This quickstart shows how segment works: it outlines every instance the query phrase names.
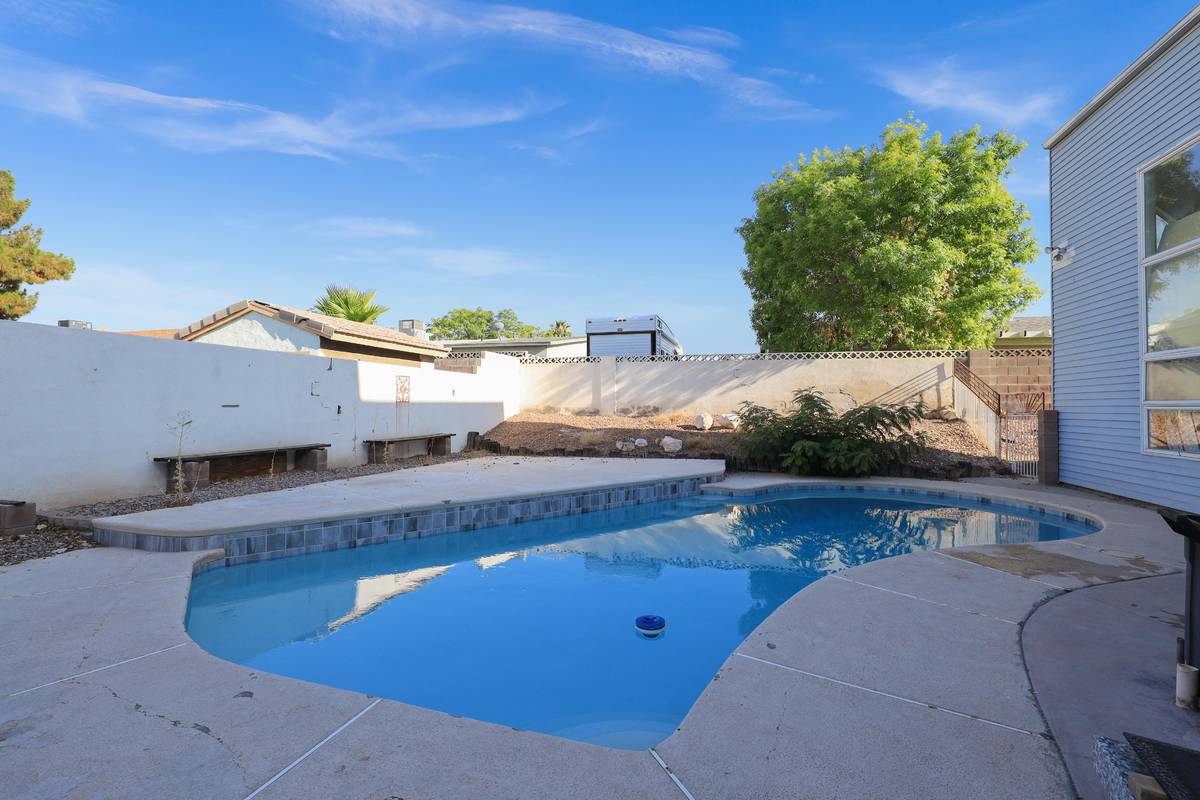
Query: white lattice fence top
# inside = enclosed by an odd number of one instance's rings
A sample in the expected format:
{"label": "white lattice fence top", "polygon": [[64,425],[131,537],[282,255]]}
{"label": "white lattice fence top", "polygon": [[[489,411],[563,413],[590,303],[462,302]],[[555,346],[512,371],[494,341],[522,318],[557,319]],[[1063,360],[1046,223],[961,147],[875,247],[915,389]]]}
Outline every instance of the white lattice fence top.
{"label": "white lattice fence top", "polygon": [[598,363],[602,360],[598,357],[574,356],[576,357],[526,357],[520,359],[521,363],[542,364],[565,364]]}
{"label": "white lattice fence top", "polygon": [[[967,354],[967,350],[927,350],[923,351],[863,351],[784,353],[716,354],[702,354],[675,356],[664,355],[654,356],[615,356],[617,363],[693,362],[819,360],[904,359],[921,358],[964,358]],[[542,364],[599,363],[600,357],[581,357],[540,358],[522,358],[522,363]]]}
{"label": "white lattice fence top", "polygon": [[1017,357],[1048,357],[1052,356],[1052,348],[999,348],[988,351],[990,357],[994,358]]}

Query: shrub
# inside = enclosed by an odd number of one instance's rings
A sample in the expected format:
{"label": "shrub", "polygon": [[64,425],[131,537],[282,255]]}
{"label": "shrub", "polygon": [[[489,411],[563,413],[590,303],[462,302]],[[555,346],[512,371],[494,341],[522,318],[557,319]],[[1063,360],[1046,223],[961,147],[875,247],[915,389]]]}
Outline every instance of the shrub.
{"label": "shrub", "polygon": [[601,431],[590,431],[582,431],[579,435],[580,444],[584,446],[597,446],[603,444],[606,438],[605,434]]}
{"label": "shrub", "polygon": [[839,476],[864,476],[907,461],[925,448],[924,435],[910,433],[913,424],[923,416],[923,405],[884,405],[868,404],[856,407],[839,416],[824,397],[812,389],[801,389],[794,394],[792,407],[781,413],[750,403],[742,403],[738,446],[741,454],[749,460],[797,474],[821,474]]}

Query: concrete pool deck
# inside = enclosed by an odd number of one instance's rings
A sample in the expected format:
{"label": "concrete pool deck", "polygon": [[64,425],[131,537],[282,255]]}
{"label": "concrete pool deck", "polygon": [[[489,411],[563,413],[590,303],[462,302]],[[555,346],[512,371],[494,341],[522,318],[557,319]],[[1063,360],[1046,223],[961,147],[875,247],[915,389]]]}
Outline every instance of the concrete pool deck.
{"label": "concrete pool deck", "polygon": [[[256,671],[209,656],[189,639],[182,624],[192,569],[205,553],[154,553],[115,548],[78,551],[0,570],[0,753],[8,797],[416,798],[782,798],[803,797],[1022,798],[1097,797],[1089,756],[1092,735],[1118,736],[1125,729],[1198,747],[1197,715],[1173,709],[1173,643],[1182,606],[1182,543],[1152,511],[1076,492],[997,481],[938,482],[882,479],[816,483],[902,486],[1054,506],[1103,520],[1103,530],[1074,540],[920,552],[872,563],[824,578],[795,595],[758,627],[726,662],[674,735],[649,752],[614,750],[503,727]],[[742,490],[815,481],[738,474],[705,491]]]}

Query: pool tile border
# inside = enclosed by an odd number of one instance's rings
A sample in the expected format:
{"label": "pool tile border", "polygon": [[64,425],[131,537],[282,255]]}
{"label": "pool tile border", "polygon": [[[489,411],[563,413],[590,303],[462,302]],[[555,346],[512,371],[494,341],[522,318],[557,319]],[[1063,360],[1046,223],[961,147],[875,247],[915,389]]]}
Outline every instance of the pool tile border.
{"label": "pool tile border", "polygon": [[742,499],[784,495],[842,493],[885,494],[971,502],[981,505],[992,505],[1044,518],[1057,519],[1083,525],[1089,528],[1088,534],[1099,532],[1105,525],[1099,518],[1081,512],[1062,509],[1049,504],[1034,504],[1021,500],[974,492],[961,492],[884,484],[822,482],[784,483],[770,486],[744,487],[709,486],[701,490],[701,494],[707,496],[716,495]]}
{"label": "pool tile border", "polygon": [[613,487],[426,508],[406,510],[280,526],[192,536],[170,535],[113,530],[97,525],[92,533],[96,541],[106,545],[156,552],[224,551],[224,558],[217,556],[195,564],[194,574],[211,569],[279,558],[367,546],[563,516],[570,516],[698,495],[703,485],[724,479],[724,474],[715,474],[676,478]]}

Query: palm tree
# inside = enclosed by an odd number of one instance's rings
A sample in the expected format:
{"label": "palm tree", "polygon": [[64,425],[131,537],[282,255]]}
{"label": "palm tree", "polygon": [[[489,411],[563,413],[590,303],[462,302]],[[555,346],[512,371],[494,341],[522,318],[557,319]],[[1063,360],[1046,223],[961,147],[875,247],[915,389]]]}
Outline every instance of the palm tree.
{"label": "palm tree", "polygon": [[325,294],[316,301],[313,310],[326,315],[363,323],[372,324],[390,308],[373,303],[375,292],[371,290],[361,291],[353,287],[332,284],[326,287]]}
{"label": "palm tree", "polygon": [[547,336],[555,338],[563,338],[572,336],[572,331],[569,324],[564,320],[556,320],[547,330]]}

